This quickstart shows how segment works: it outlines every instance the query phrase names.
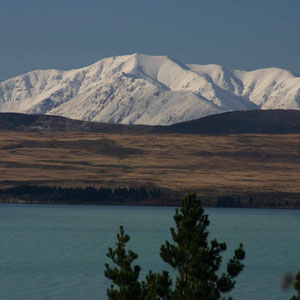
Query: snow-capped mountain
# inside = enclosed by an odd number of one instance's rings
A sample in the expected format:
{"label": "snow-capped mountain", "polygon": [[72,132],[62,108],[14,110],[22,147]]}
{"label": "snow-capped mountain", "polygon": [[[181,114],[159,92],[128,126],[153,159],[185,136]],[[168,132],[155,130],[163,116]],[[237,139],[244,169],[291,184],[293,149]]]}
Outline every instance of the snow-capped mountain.
{"label": "snow-capped mountain", "polygon": [[184,64],[164,56],[152,56],[140,54],[128,55],[103,59],[90,66],[80,69],[67,71],[55,70],[38,70],[4,81],[0,83],[0,111],[58,115],[76,119],[114,123],[131,124],[167,125],[198,118],[205,116],[232,110],[273,109],[300,109],[300,78],[285,70],[275,68],[263,69],[248,72],[228,69],[218,65],[198,65]]}

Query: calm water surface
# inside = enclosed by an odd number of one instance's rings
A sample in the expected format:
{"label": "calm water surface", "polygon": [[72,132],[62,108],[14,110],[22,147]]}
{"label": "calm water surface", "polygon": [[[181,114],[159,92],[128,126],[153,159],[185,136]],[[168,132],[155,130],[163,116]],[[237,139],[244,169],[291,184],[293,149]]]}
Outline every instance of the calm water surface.
{"label": "calm water surface", "polygon": [[[105,292],[110,283],[103,277],[107,248],[115,243],[119,224],[123,225],[132,238],[129,246],[140,255],[138,262],[143,268],[143,277],[149,268],[155,271],[168,268],[159,258],[159,249],[161,244],[170,237],[168,228],[173,225],[174,208],[148,207],[126,207],[39,205],[0,204],[0,228],[1,232],[0,257],[0,299],[10,300],[27,299],[59,299],[80,300],[106,299]],[[300,269],[300,211],[280,210],[230,209],[208,208],[207,212],[211,221],[210,230],[210,239],[215,237],[222,241],[226,241],[228,245],[226,260],[230,257],[240,241],[244,243],[247,256],[245,269],[238,278],[236,288],[232,295],[239,300],[288,299],[293,291],[282,292],[280,287],[282,277],[288,272],[295,272]]]}

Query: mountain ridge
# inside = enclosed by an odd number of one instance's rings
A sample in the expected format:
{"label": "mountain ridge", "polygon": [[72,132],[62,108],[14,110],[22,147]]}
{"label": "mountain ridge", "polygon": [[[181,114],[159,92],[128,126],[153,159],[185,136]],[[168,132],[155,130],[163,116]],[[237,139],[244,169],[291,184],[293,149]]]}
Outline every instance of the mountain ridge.
{"label": "mountain ridge", "polygon": [[165,56],[153,56],[134,53],[136,54],[106,58],[86,67],[65,71],[53,69],[47,70],[37,70],[0,82],[0,112],[10,112],[58,115],[79,120],[123,124],[168,125],[229,111],[261,109],[300,109],[300,77],[296,77],[289,71],[277,68],[270,68],[251,71],[244,71],[234,70],[217,65],[205,65],[185,64]]}
{"label": "mountain ridge", "polygon": [[32,115],[16,113],[0,113],[0,131],[16,131],[33,132],[64,131],[93,132],[113,134],[189,134],[212,135],[247,134],[300,134],[300,111],[296,110],[254,110],[252,111],[241,111],[227,112],[171,125],[167,125],[163,126],[159,125],[154,126],[148,125],[135,125],[115,124],[74,120],[59,116],[45,115]]}

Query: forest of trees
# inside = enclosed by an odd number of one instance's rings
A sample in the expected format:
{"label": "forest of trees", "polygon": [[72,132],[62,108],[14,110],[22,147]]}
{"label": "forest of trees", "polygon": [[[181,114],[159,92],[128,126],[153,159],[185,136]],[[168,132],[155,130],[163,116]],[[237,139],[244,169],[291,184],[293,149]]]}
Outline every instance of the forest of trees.
{"label": "forest of trees", "polygon": [[134,203],[138,203],[143,204],[159,202],[164,203],[165,199],[160,190],[149,190],[145,188],[128,188],[119,187],[114,189],[107,187],[103,187],[97,188],[89,186],[83,188],[79,187],[73,188],[69,187],[41,186],[29,185],[21,185],[5,189],[0,189],[0,198],[11,197],[19,198],[26,202],[35,203],[54,203],[77,204],[109,204],[128,205]]}
{"label": "forest of trees", "polygon": [[289,201],[283,198],[280,200],[276,199],[275,201],[270,195],[267,199],[262,196],[255,196],[257,197],[250,196],[246,196],[240,197],[242,196],[219,195],[217,198],[216,207],[239,208],[283,208],[300,209],[300,200],[294,201]]}
{"label": "forest of trees", "polygon": [[[87,204],[110,205],[145,205],[168,206],[180,206],[180,200],[183,195],[183,192],[156,189],[151,189],[143,187],[98,187],[91,186],[81,187],[62,187],[50,186],[28,185],[19,185],[4,189],[0,189],[0,202],[28,203],[63,204]],[[283,197],[279,199],[274,199],[272,195],[268,196],[253,195],[216,195],[215,197],[211,196],[203,200],[204,206],[212,206],[230,208],[283,208],[300,209],[300,200],[296,199],[292,201],[288,201]]]}

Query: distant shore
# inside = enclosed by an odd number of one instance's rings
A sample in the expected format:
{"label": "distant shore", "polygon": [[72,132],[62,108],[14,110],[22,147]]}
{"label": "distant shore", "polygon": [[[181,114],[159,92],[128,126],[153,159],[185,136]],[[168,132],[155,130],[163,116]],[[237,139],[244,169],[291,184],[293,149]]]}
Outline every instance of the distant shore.
{"label": "distant shore", "polygon": [[[158,189],[153,190],[144,188],[127,188],[121,187],[115,188],[103,187],[97,188],[89,186],[84,188],[80,187],[75,187],[71,188],[67,187],[24,185],[20,185],[4,189],[0,189],[0,203],[35,204],[80,205],[101,205],[124,206],[180,206],[181,200],[188,192],[162,191]],[[275,194],[268,193],[224,195],[214,196],[197,193],[205,207],[242,208],[300,209],[300,195],[296,194],[279,193]]]}
{"label": "distant shore", "polygon": [[[110,206],[145,206],[168,207],[180,207],[180,201],[176,201],[169,203],[147,202],[143,203],[133,202],[135,201],[123,203],[119,202],[104,202],[100,203],[94,202],[76,203],[64,202],[46,201],[48,202],[35,200],[29,201],[25,200],[16,198],[0,198],[0,204],[28,204],[28,205],[32,204],[47,205],[87,205]],[[265,206],[219,206],[213,205],[203,204],[204,207],[227,208],[232,208],[255,209],[285,209],[300,210],[300,207],[282,206],[283,207]]]}

